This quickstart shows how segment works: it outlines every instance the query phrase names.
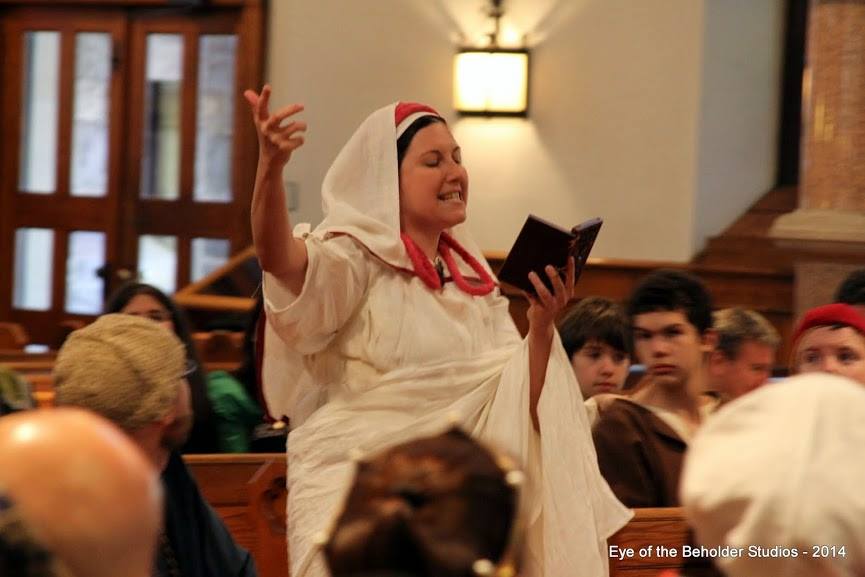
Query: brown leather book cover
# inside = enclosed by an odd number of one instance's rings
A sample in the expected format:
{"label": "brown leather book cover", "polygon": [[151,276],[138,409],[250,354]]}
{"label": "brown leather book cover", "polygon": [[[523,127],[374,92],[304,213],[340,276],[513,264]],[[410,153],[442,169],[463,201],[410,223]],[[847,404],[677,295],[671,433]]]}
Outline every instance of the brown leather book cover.
{"label": "brown leather book cover", "polygon": [[593,218],[573,227],[570,231],[533,215],[529,215],[498,273],[499,280],[534,295],[535,290],[528,278],[529,272],[534,271],[552,292],[552,284],[544,269],[546,265],[553,265],[564,279],[568,256],[575,256],[575,282],[578,280],[603,222],[601,218]]}

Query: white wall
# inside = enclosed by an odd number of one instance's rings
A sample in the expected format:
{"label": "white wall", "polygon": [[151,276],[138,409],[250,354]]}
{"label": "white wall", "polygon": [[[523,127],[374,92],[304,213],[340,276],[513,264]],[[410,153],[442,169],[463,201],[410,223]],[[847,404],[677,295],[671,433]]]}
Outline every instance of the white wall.
{"label": "white wall", "polygon": [[[345,140],[370,111],[394,100],[421,100],[436,107],[449,117],[471,175],[469,224],[484,250],[507,250],[528,211],[566,225],[600,214],[606,222],[593,256],[685,261],[699,249],[702,236],[725,226],[767,188],[765,174],[774,174],[774,158],[765,153],[764,141],[774,143],[775,118],[767,109],[775,105],[765,85],[778,82],[776,54],[753,56],[753,51],[768,51],[765,35],[776,34],[781,0],[735,0],[736,8],[720,8],[725,0],[509,0],[505,28],[528,31],[532,52],[531,107],[528,120],[456,119],[451,108],[451,66],[460,31],[469,38],[486,31],[479,13],[483,0],[279,0],[271,3],[268,73],[277,106],[298,100],[307,104],[308,140],[286,171],[286,178],[299,184],[300,204],[292,219],[318,222],[321,217],[319,190],[325,171]],[[748,76],[737,77],[736,56],[748,52],[752,57]],[[725,128],[753,105],[759,111],[730,131]],[[731,95],[706,90],[732,79],[736,81]],[[714,157],[747,141],[746,154]],[[704,53],[710,66],[721,66],[719,71],[702,72]],[[747,23],[748,35],[728,37]],[[716,194],[725,185],[736,194]]]}
{"label": "white wall", "polygon": [[707,237],[718,234],[775,184],[776,173],[783,56],[784,0],[706,0],[699,128],[699,149],[694,226],[694,245],[699,248]]}

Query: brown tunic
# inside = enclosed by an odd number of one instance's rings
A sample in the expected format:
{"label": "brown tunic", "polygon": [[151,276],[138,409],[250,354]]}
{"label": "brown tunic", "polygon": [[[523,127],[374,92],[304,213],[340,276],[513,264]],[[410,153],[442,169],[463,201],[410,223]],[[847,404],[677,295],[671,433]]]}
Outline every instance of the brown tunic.
{"label": "brown tunic", "polygon": [[627,399],[615,399],[603,407],[593,428],[593,434],[600,470],[615,494],[624,505],[633,508],[679,506],[678,488],[683,458],[687,444],[676,432],[648,409]]}

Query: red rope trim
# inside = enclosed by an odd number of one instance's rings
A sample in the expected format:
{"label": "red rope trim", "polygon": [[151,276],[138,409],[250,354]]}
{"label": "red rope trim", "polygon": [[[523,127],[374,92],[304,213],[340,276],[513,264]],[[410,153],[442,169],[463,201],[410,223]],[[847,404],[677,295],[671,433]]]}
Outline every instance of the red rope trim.
{"label": "red rope trim", "polygon": [[[485,296],[494,290],[496,283],[488,272],[470,253],[448,234],[443,232],[440,237],[438,249],[457,287],[464,292],[473,296]],[[406,233],[401,233],[401,237],[413,266],[414,272],[430,289],[437,290],[442,289],[442,284],[437,272],[429,258],[423,254],[411,238]],[[470,284],[464,277],[460,271],[451,252],[451,248],[470,266],[480,279],[480,284]]]}
{"label": "red rope trim", "polygon": [[441,281],[430,259],[423,254],[411,238],[406,233],[401,233],[401,238],[411,261],[413,265],[414,273],[431,289],[439,291],[442,287]]}
{"label": "red rope trim", "polygon": [[[439,245],[439,250],[456,284],[462,291],[474,296],[485,296],[494,290],[496,283],[486,270],[471,254],[446,232],[441,233]],[[477,273],[482,283],[475,285],[469,284],[463,276],[456,263],[450,250],[451,248]]]}

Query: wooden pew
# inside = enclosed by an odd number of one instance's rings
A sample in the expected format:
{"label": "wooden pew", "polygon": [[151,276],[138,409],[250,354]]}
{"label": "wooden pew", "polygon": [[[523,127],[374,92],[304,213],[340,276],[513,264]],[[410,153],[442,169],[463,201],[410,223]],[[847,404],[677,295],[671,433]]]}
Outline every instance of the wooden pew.
{"label": "wooden pew", "polygon": [[[686,522],[682,508],[646,508],[634,510],[635,516],[626,526],[609,538],[608,545],[623,550],[630,549],[633,553],[633,557],[618,559],[610,558],[610,577],[657,577],[662,571],[670,569],[678,572],[688,563],[689,575],[716,575],[709,562],[704,559],[685,559],[682,555],[683,545],[693,545],[691,529]],[[658,554],[658,546],[664,547],[674,553],[670,556]],[[645,555],[640,555],[641,549]]]}
{"label": "wooden pew", "polygon": [[250,551],[255,559],[259,577],[288,577],[288,558],[286,536],[286,454],[268,454],[185,455],[184,458],[206,499],[222,518],[238,543]]}
{"label": "wooden pew", "polygon": [[30,340],[26,330],[20,324],[11,322],[0,322],[0,349],[23,350]]}
{"label": "wooden pew", "polygon": [[[254,554],[261,577],[285,577],[287,573],[287,550],[285,538],[285,454],[245,454],[241,455],[187,455],[185,459],[197,480],[206,499],[222,517],[238,542]],[[620,560],[610,559],[610,577],[656,577],[663,571],[669,569],[680,571],[687,561],[681,554],[684,545],[692,544],[691,532],[686,522],[681,508],[636,509],[634,518],[623,528],[609,539],[609,545],[635,551],[632,558]],[[688,560],[689,575],[714,575],[706,560]],[[659,544],[675,552],[671,557],[656,554]],[[649,546],[653,547],[651,555],[640,557],[639,551]]]}

